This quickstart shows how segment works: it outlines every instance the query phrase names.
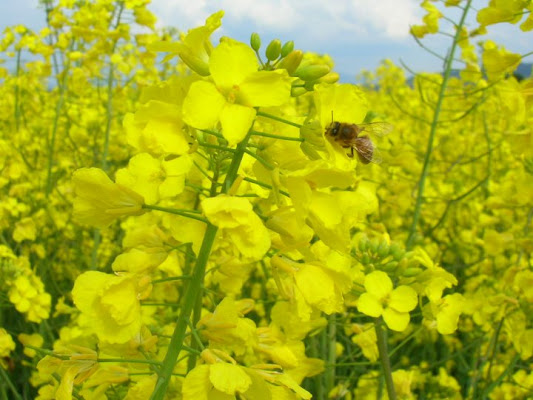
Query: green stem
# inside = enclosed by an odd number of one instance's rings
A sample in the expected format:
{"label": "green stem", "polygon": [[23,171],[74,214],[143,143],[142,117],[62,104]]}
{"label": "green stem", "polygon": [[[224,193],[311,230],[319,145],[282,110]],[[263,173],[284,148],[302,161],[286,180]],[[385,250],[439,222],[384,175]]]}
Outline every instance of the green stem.
{"label": "green stem", "polygon": [[104,358],[100,359],[101,358],[97,359],[97,362],[102,363],[127,363],[144,364],[157,365],[161,365],[161,362],[157,361],[148,360],[128,359],[119,359],[121,358],[115,359],[106,359]]}
{"label": "green stem", "polygon": [[186,280],[190,279],[192,277],[188,275],[184,275],[177,277],[173,277],[165,278],[154,280],[150,283],[154,284],[157,284],[171,281]]}
{"label": "green stem", "polygon": [[190,214],[195,212],[190,210],[174,209],[165,207],[161,207],[153,205],[147,205],[145,204],[141,207],[143,208],[152,210],[161,211],[173,214],[182,216],[200,221],[205,223],[209,222],[205,218],[198,216]]}
{"label": "green stem", "polygon": [[418,223],[420,218],[421,210],[423,202],[425,183],[429,170],[434,141],[439,120],[442,105],[448,82],[452,69],[453,59],[467,14],[472,0],[468,0],[458,25],[450,51],[445,63],[445,70],[438,97],[431,125],[423,167],[419,181],[415,206],[412,223],[409,230],[408,238],[406,244],[406,248],[409,249],[413,246]]}
{"label": "green stem", "polygon": [[336,314],[331,314],[328,318],[327,341],[327,345],[326,347],[327,351],[326,355],[327,359],[326,367],[324,375],[325,375],[325,390],[328,395],[335,385],[336,371]]}
{"label": "green stem", "polygon": [[260,116],[274,120],[299,128],[303,127],[301,126],[303,125],[299,124],[293,122],[274,115],[259,111],[257,112],[257,116]]}
{"label": "green stem", "polygon": [[[251,178],[245,177],[243,180],[267,189],[273,190],[273,188],[271,185],[255,180]],[[279,193],[287,197],[290,197],[289,193],[285,191],[281,190],[279,190]]]}
{"label": "green stem", "polygon": [[271,138],[288,141],[294,141],[303,142],[305,139],[298,137],[293,137],[278,135],[262,132],[253,131],[252,133],[254,136],[258,136]]}
{"label": "green stem", "polygon": [[[203,283],[207,263],[217,234],[218,228],[208,222],[201,247],[193,270],[191,275],[191,279],[185,290],[182,307],[166,354],[153,392],[151,396],[151,400],[163,400],[175,365],[183,347],[189,319],[194,308],[197,303],[197,298]],[[251,134],[251,129],[245,139],[238,144],[228,171],[222,188],[224,193],[228,192],[236,178],[249,139]]]}
{"label": "green stem", "polygon": [[18,400],[22,400],[22,398],[18,392],[17,392],[16,388],[11,380],[9,376],[4,368],[0,366],[0,376],[2,377],[2,381],[4,381],[12,392],[14,397],[13,398]]}
{"label": "green stem", "polygon": [[[324,378],[323,374],[316,374],[313,379],[315,392],[317,400],[325,400],[324,391]],[[309,338],[309,349],[311,357],[316,358],[320,358],[319,344],[318,335],[316,335]]]}
{"label": "green stem", "polygon": [[378,318],[375,322],[375,329],[377,337],[377,344],[379,352],[380,360],[381,365],[387,389],[389,400],[396,400],[396,395],[392,377],[392,372],[388,353],[387,336],[387,329],[382,319]]}
{"label": "green stem", "polygon": [[46,197],[48,198],[52,190],[53,183],[52,180],[52,170],[54,162],[55,143],[56,143],[57,132],[59,124],[59,120],[65,99],[65,94],[67,82],[68,73],[70,65],[68,62],[65,69],[62,73],[63,74],[61,82],[58,89],[59,91],[59,98],[56,104],[54,119],[52,127],[52,131],[48,151],[47,170],[47,174],[45,192]]}

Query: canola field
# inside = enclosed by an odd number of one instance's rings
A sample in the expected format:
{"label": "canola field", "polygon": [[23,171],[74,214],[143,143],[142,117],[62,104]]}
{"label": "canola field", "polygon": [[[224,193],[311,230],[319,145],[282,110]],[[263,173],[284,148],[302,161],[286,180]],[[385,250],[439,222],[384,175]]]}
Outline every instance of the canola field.
{"label": "canola field", "polygon": [[147,8],[149,0],[42,1],[48,27],[35,32],[21,24],[5,29],[0,40],[0,59],[12,61],[0,68],[0,399],[121,400],[476,399],[533,399],[533,79],[514,72],[528,58],[489,40],[478,43],[478,38],[498,24],[508,24],[519,38],[533,29],[533,2],[491,0],[474,9],[471,0],[422,1],[425,17],[410,32],[423,48],[446,29],[449,50],[441,55],[443,70],[432,74],[410,71],[388,60],[375,71],[366,72],[360,85],[340,83],[331,57],[308,52],[291,41],[262,43],[260,33],[252,33],[247,44],[226,36],[216,42],[211,35],[224,24],[222,10],[187,32],[155,29],[156,18]]}

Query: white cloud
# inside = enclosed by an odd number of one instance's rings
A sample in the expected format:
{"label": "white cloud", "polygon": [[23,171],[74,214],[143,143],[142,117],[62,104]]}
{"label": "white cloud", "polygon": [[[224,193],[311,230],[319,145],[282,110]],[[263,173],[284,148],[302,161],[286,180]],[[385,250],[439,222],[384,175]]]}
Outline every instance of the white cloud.
{"label": "white cloud", "polygon": [[[417,0],[259,0],[252,1],[247,0],[152,0],[152,9],[160,20],[161,25],[172,25],[184,30],[202,24],[207,16],[220,9],[226,10],[225,20],[238,23],[240,28],[247,26],[249,32],[267,30],[282,33],[293,33],[294,38],[305,37],[323,42],[331,40],[346,39],[357,41],[380,38],[385,39],[402,39],[408,37],[409,25],[419,21],[421,12]],[[230,31],[238,28],[225,26]]]}

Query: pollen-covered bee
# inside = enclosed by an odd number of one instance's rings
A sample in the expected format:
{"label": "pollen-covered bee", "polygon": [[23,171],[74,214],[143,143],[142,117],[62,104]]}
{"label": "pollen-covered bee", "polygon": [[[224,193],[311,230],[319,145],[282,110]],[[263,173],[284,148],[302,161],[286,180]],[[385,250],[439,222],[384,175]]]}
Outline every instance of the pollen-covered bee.
{"label": "pollen-covered bee", "polygon": [[381,158],[373,142],[367,134],[369,134],[381,137],[391,132],[393,128],[391,124],[384,122],[378,122],[358,124],[353,124],[333,121],[326,130],[325,135],[343,147],[351,150],[347,155],[352,159],[355,151],[362,163],[367,164],[371,162],[376,163],[381,163]]}

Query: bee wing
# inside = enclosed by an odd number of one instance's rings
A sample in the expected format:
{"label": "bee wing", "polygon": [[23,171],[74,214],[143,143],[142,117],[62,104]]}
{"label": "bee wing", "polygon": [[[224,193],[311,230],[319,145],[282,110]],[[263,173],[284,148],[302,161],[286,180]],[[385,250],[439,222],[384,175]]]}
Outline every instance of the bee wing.
{"label": "bee wing", "polygon": [[373,123],[359,124],[357,125],[365,129],[361,132],[365,134],[365,132],[378,137],[382,137],[388,135],[394,128],[392,124],[385,122],[371,122]]}
{"label": "bee wing", "polygon": [[372,147],[362,146],[354,146],[355,150],[357,151],[358,155],[369,163],[379,164],[381,163],[383,159],[382,158],[381,153],[377,147],[373,144],[372,143]]}

